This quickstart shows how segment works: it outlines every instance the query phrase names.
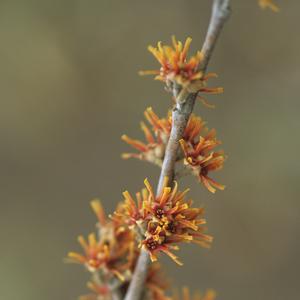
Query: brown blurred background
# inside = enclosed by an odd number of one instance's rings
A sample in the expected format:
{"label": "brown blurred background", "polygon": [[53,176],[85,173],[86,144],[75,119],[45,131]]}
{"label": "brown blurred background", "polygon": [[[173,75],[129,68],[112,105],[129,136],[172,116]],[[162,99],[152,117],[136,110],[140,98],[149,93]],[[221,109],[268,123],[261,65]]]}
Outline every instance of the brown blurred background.
{"label": "brown blurred background", "polygon": [[[208,22],[211,0],[124,1],[100,0],[78,1],[74,0],[24,1],[0,0],[0,91],[1,99],[0,122],[1,203],[0,218],[1,237],[0,256],[0,300],[72,300],[86,292],[85,282],[89,276],[79,266],[62,264],[63,258],[69,250],[79,250],[76,240],[78,233],[86,234],[93,229],[95,219],[89,207],[89,200],[96,196],[102,198],[109,213],[121,198],[121,192],[126,188],[133,192],[140,189],[146,176],[155,184],[159,171],[156,167],[136,161],[121,161],[120,152],[130,149],[119,140],[124,131],[133,137],[143,137],[138,126],[144,109],[150,105],[161,115],[165,113],[170,103],[170,97],[159,83],[137,75],[137,70],[158,67],[145,47],[159,40],[169,42],[173,33],[180,39],[193,36],[192,51],[201,47]],[[215,243],[210,251],[191,246],[182,247],[180,255],[185,264],[181,269],[165,258],[167,271],[173,276],[175,285],[187,284],[194,289],[216,288],[219,299],[227,300],[238,299],[299,299],[299,232],[300,163],[299,158],[299,86],[300,66],[299,17],[300,1],[276,1],[282,8],[279,14],[260,10],[255,0],[241,1],[233,0],[233,14],[223,33],[208,69],[219,74],[219,79],[211,81],[212,85],[222,85],[225,89],[225,95],[208,97],[209,101],[217,104],[217,109],[210,110],[197,103],[196,111],[208,122],[208,126],[215,127],[229,157],[224,170],[216,176],[227,188],[213,196],[206,191],[191,177],[184,180],[180,186],[191,185],[193,198],[207,207],[209,232],[215,236]]]}

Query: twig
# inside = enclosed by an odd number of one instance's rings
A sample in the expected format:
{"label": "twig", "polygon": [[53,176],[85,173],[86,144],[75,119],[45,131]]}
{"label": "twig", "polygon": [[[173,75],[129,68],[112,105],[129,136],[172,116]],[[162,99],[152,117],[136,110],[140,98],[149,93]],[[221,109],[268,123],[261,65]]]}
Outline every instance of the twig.
{"label": "twig", "polygon": [[[172,113],[172,127],[169,140],[167,146],[157,189],[157,195],[161,192],[163,185],[164,178],[168,176],[169,182],[172,182],[174,175],[174,170],[179,144],[179,140],[181,139],[189,118],[192,112],[197,94],[189,94],[185,100],[177,103]],[[202,51],[204,55],[204,59],[200,67],[203,72],[205,72],[219,35],[225,22],[229,16],[230,11],[229,6],[230,0],[214,0],[210,22]],[[125,297],[124,300],[140,300],[144,289],[144,283],[146,279],[148,268],[150,264],[150,258],[148,252],[144,250],[142,250],[138,259],[133,276]],[[176,86],[173,90],[173,94],[176,98],[181,90]]]}
{"label": "twig", "polygon": [[200,66],[200,70],[205,72],[214,49],[218,38],[221,31],[226,21],[230,15],[230,0],[214,0],[213,4],[211,17],[209,25],[204,43],[201,51],[204,55],[204,58]]}
{"label": "twig", "polygon": [[[189,94],[185,102],[181,103],[177,103],[172,113],[172,127],[169,140],[166,148],[165,155],[161,171],[158,185],[157,190],[157,195],[162,191],[164,179],[167,176],[169,180],[169,183],[173,181],[174,174],[175,164],[177,158],[177,154],[179,146],[179,141],[182,137],[188,121],[191,114],[193,110],[194,105],[197,94]],[[174,90],[174,96],[178,95],[178,91]]]}
{"label": "twig", "polygon": [[146,250],[142,249],[137,262],[132,278],[125,297],[124,299],[127,300],[140,300],[144,290],[144,285],[147,275],[148,270],[150,263],[150,258],[148,253]]}

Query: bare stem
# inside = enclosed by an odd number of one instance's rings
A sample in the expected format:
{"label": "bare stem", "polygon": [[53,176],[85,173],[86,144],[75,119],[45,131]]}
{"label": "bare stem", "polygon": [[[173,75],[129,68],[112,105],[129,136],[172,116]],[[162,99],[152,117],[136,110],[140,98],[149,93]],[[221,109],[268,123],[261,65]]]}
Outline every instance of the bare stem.
{"label": "bare stem", "polygon": [[[177,158],[177,154],[179,146],[179,141],[182,137],[188,121],[191,114],[193,110],[194,105],[197,94],[189,94],[184,103],[178,103],[173,110],[172,115],[172,127],[169,140],[166,148],[165,155],[161,171],[158,185],[157,190],[158,196],[162,190],[163,186],[164,178],[168,176],[169,183],[173,181],[176,160]],[[173,94],[175,95],[178,93],[174,92]]]}
{"label": "bare stem", "polygon": [[144,291],[144,285],[147,275],[148,270],[150,263],[150,258],[148,253],[146,250],[142,249],[137,262],[134,273],[127,291],[125,298],[125,300],[140,300],[142,295]]}
{"label": "bare stem", "polygon": [[201,52],[205,55],[200,67],[200,70],[206,71],[209,62],[219,36],[226,21],[230,15],[230,0],[214,0],[212,8],[212,12],[209,25],[203,46]]}
{"label": "bare stem", "polygon": [[[172,182],[174,175],[175,165],[179,144],[179,140],[181,139],[190,116],[193,110],[197,94],[189,94],[184,100],[177,104],[172,113],[172,127],[169,140],[167,146],[157,189],[157,194],[160,194],[163,186],[164,177],[169,177],[169,183]],[[217,40],[225,22],[229,16],[230,12],[229,5],[230,0],[214,0],[212,9],[212,13],[206,37],[202,49],[204,55],[204,59],[200,67],[200,70],[206,71],[207,66],[213,52]],[[150,263],[150,258],[148,252],[142,250],[137,262],[133,276],[125,297],[124,300],[140,300],[144,290],[144,285]],[[175,97],[178,95],[178,87],[175,87],[173,93]]]}

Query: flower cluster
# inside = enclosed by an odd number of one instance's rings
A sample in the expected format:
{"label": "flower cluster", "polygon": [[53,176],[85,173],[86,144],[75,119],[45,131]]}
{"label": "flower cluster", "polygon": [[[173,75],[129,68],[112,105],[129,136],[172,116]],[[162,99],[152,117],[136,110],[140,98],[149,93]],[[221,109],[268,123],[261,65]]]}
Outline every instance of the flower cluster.
{"label": "flower cluster", "polygon": [[72,252],[68,252],[68,261],[76,263],[83,264],[88,271],[92,273],[92,279],[87,283],[88,287],[93,293],[79,298],[82,300],[111,300],[111,282],[116,282],[119,284],[123,284],[131,275],[130,270],[133,269],[135,261],[135,253],[134,246],[135,240],[134,233],[116,219],[113,220],[107,219],[100,201],[98,200],[94,200],[90,203],[97,217],[98,221],[97,226],[98,234],[94,233],[89,234],[87,242],[82,235],[78,237],[78,241],[83,249],[83,254]]}
{"label": "flower cluster", "polygon": [[85,252],[81,254],[74,252],[67,253],[69,258],[72,262],[83,264],[91,273],[99,270],[106,276],[115,276],[122,281],[125,279],[125,273],[132,265],[132,255],[134,239],[133,233],[125,227],[114,221],[106,220],[104,212],[100,201],[94,200],[91,204],[99,220],[98,227],[99,225],[99,238],[97,238],[95,233],[89,234],[87,242],[82,235],[78,237],[78,241]]}
{"label": "flower cluster", "polygon": [[279,11],[279,7],[278,6],[274,4],[272,0],[259,0],[259,4],[262,9],[268,8],[272,10],[273,12],[277,12]]}
{"label": "flower cluster", "polygon": [[[84,265],[87,270],[92,273],[92,278],[87,284],[88,289],[92,290],[92,293],[81,297],[80,300],[111,300],[111,290],[113,286],[122,286],[125,291],[127,287],[135,268],[140,251],[137,246],[135,231],[131,230],[128,225],[130,223],[123,218],[124,207],[124,203],[119,203],[114,214],[108,219],[99,200],[92,200],[91,206],[97,217],[98,221],[97,226],[98,234],[93,233],[89,234],[87,242],[82,235],[78,237],[78,241],[83,249],[83,254],[72,252],[68,252],[68,261]],[[151,265],[146,281],[146,292],[150,300],[171,300],[164,294],[168,286],[168,281],[161,277],[161,265],[157,262]]]}
{"label": "flower cluster", "polygon": [[[221,169],[224,163],[225,157],[222,151],[214,151],[214,149],[222,143],[216,137],[216,132],[214,129],[210,130],[205,126],[205,122],[199,117],[192,114],[188,122],[182,137],[181,144],[183,152],[178,154],[177,161],[177,165],[182,165],[182,161],[189,171],[197,177],[210,192],[214,193],[216,189],[223,190],[225,186],[218,183],[208,176],[209,173]],[[148,108],[144,113],[146,119],[150,125],[150,129],[144,122],[140,123],[145,136],[146,142],[141,141],[129,138],[127,135],[123,135],[122,139],[134,148],[140,152],[137,153],[125,153],[121,156],[125,159],[135,158],[153,163],[156,165],[161,166],[164,158],[166,146],[172,129],[172,115],[169,111],[167,118],[160,118],[153,112],[152,108]]]}
{"label": "flower cluster", "polygon": [[181,102],[184,97],[182,96],[188,93],[211,93],[215,94],[224,92],[222,88],[210,88],[206,86],[207,80],[212,77],[216,77],[216,73],[203,74],[205,73],[198,69],[204,58],[203,54],[199,51],[189,59],[187,59],[187,54],[192,40],[189,36],[184,43],[176,40],[175,36],[172,36],[172,42],[173,46],[164,45],[160,42],[158,42],[157,47],[149,46],[148,49],[154,56],[160,64],[161,66],[159,70],[143,71],[140,72],[141,75],[147,75],[149,74],[156,75],[155,79],[162,81],[166,84],[167,88],[171,90],[174,88],[181,89],[181,93],[175,101]]}
{"label": "flower cluster", "polygon": [[129,225],[136,226],[140,232],[141,241],[140,246],[149,252],[152,261],[156,261],[158,253],[163,252],[173,259],[177,264],[182,265],[177,256],[173,254],[172,250],[179,250],[177,243],[186,242],[192,242],[200,245],[204,247],[209,247],[212,237],[203,233],[206,228],[202,226],[207,222],[203,217],[204,212],[204,208],[192,208],[192,200],[185,200],[188,189],[183,192],[179,192],[176,181],[173,188],[167,186],[168,179],[166,178],[161,194],[155,197],[153,189],[147,179],[144,181],[146,188],[136,194],[136,202],[127,190],[124,193],[124,211],[116,215],[125,219]]}

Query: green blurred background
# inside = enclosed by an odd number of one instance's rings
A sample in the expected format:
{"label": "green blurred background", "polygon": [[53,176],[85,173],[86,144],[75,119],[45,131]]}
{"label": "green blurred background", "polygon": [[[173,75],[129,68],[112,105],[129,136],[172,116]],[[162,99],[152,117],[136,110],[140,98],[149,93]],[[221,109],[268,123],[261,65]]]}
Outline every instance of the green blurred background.
{"label": "green blurred background", "polygon": [[[0,300],[72,300],[86,292],[85,283],[89,275],[78,266],[63,264],[63,258],[69,250],[79,250],[76,240],[77,234],[86,234],[93,229],[95,219],[89,207],[89,200],[97,195],[102,199],[109,213],[121,198],[121,192],[126,188],[133,192],[140,189],[146,176],[153,183],[157,182],[159,171],[156,167],[137,161],[121,161],[120,153],[129,149],[119,138],[125,132],[133,137],[142,137],[139,126],[143,110],[150,105],[161,115],[165,113],[170,103],[170,95],[165,93],[161,84],[137,75],[138,70],[158,67],[145,47],[160,40],[169,42],[173,33],[180,39],[193,36],[192,51],[201,47],[209,19],[211,0],[120,1],[102,0],[78,1],[74,0],[24,1],[0,0],[0,97],[1,101],[0,120],[1,203],[0,212],[1,244],[0,249]],[[181,186],[192,186],[191,194],[197,203],[206,205],[210,233],[216,237],[213,246],[209,251],[188,245],[182,248],[180,255],[185,264],[181,269],[164,257],[167,271],[174,277],[174,285],[188,284],[192,289],[216,288],[219,299],[227,300],[236,299],[299,299],[299,224],[300,166],[299,157],[299,53],[299,1],[276,1],[282,8],[279,14],[260,10],[255,0],[233,1],[233,14],[222,35],[208,70],[219,73],[219,79],[210,81],[212,85],[223,85],[225,94],[207,98],[218,106],[216,110],[210,110],[197,103],[196,110],[208,123],[208,127],[215,127],[229,157],[224,170],[215,177],[227,186],[226,190],[213,196],[201,187],[193,177],[183,179]]]}

